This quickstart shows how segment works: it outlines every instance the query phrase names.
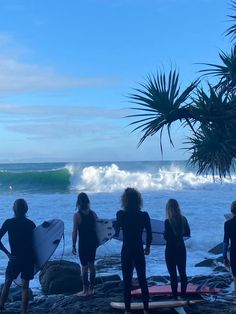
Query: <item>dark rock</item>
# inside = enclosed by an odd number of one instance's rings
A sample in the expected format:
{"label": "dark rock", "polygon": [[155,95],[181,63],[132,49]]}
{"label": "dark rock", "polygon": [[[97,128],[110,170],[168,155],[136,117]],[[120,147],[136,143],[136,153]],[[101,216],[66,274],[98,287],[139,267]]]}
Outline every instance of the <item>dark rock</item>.
{"label": "dark rock", "polygon": [[79,264],[68,261],[63,260],[59,261],[49,261],[40,273],[39,277],[40,283],[42,287],[43,292],[47,294],[73,293],[80,291],[82,288],[81,270]]}
{"label": "dark rock", "polygon": [[220,243],[208,251],[208,252],[216,255],[221,254],[222,254],[223,250],[223,242]]}
{"label": "dark rock", "polygon": [[194,276],[196,277],[189,278],[189,283],[192,283],[201,286],[207,286],[213,288],[224,288],[228,287],[231,283],[232,282],[232,278],[231,274],[227,273],[229,274],[218,275],[206,276]]}
{"label": "dark rock", "polygon": [[109,256],[109,258],[104,258],[96,261],[96,269],[100,270],[101,269],[105,270],[106,268],[110,268],[108,269],[115,267],[117,269],[119,269],[121,267],[121,263],[120,256]]}
{"label": "dark rock", "polygon": [[212,267],[216,265],[215,262],[215,260],[213,259],[206,259],[194,265],[197,267]]}
{"label": "dark rock", "polygon": [[[8,297],[8,301],[10,302],[21,301],[22,295],[22,288],[19,286],[12,286],[10,289]],[[33,299],[33,294],[31,289],[29,289],[29,300],[32,301]],[[1,294],[3,286],[5,285],[3,283],[0,287],[0,294]]]}
{"label": "dark rock", "polygon": [[223,266],[218,266],[214,268],[214,271],[217,272],[223,272],[227,273],[229,271]]}
{"label": "dark rock", "polygon": [[223,256],[220,256],[214,260],[218,261],[216,262],[223,263]]}
{"label": "dark rock", "polygon": [[152,276],[148,278],[148,281],[151,285],[151,281],[152,282],[159,284],[160,283],[164,284],[168,284],[170,280],[169,276]]}
{"label": "dark rock", "polygon": [[121,281],[121,280],[120,276],[116,274],[112,275],[109,275],[101,276],[98,274],[95,280],[95,284],[102,284],[106,282],[112,281],[113,282],[117,281]]}

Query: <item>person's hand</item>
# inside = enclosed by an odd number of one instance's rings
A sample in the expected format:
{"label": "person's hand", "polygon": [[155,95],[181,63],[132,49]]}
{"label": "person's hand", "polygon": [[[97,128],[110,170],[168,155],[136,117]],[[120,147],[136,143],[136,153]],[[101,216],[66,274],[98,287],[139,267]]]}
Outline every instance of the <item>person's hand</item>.
{"label": "person's hand", "polygon": [[226,256],[224,259],[224,264],[226,268],[229,268],[230,266],[230,262],[228,258]]}
{"label": "person's hand", "polygon": [[72,254],[75,255],[77,254],[76,247],[74,245],[72,248]]}
{"label": "person's hand", "polygon": [[145,247],[144,252],[145,255],[149,255],[150,253],[150,247]]}

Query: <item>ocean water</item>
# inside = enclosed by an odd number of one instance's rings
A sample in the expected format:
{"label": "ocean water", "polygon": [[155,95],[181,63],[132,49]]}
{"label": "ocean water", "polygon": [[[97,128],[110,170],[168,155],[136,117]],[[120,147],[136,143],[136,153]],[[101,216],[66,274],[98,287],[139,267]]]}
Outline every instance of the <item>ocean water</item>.
{"label": "ocean water", "polygon": [[[120,198],[123,191],[128,186],[137,188],[142,193],[144,204],[143,209],[149,212],[152,218],[165,220],[165,204],[169,198],[176,198],[179,202],[182,212],[188,219],[193,237],[186,241],[187,253],[187,271],[189,275],[206,274],[211,274],[212,269],[195,267],[196,263],[211,256],[208,250],[222,241],[223,236],[224,214],[229,212],[231,202],[236,199],[236,174],[222,182],[216,178],[215,183],[210,176],[196,176],[195,170],[187,167],[185,161],[159,161],[157,162],[117,162],[83,163],[46,163],[24,164],[0,164],[0,224],[6,219],[13,216],[12,206],[15,199],[20,198],[25,198],[29,206],[28,217],[39,224],[46,220],[57,218],[62,219],[65,224],[65,241],[61,243],[52,258],[57,260],[62,258],[73,261],[79,261],[71,253],[72,218],[74,213],[77,194],[82,191],[88,193],[91,201],[91,207],[97,214],[99,218],[114,218],[116,213],[120,208]],[[164,258],[164,246],[153,246],[150,254],[147,258],[147,275],[166,275],[167,271]],[[97,250],[97,259],[109,260],[111,256],[118,256],[121,248],[121,241],[111,240]],[[6,256],[0,251],[0,282],[4,281],[4,273],[7,262]],[[120,269],[112,266],[107,270],[111,273],[120,273]],[[34,288],[39,285],[37,275],[33,283]],[[5,236],[2,242],[7,243],[7,239]]]}

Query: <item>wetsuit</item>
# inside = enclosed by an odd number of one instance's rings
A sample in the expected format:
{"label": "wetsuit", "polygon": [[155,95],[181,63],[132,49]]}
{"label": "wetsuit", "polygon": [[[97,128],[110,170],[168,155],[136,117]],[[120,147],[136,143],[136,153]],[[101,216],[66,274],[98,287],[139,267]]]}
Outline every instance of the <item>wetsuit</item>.
{"label": "wetsuit", "polygon": [[142,293],[143,301],[145,310],[148,310],[149,293],[146,278],[146,266],[143,246],[142,237],[143,230],[146,229],[147,236],[146,243],[146,247],[150,247],[152,240],[152,234],[150,220],[148,213],[137,210],[138,211],[127,211],[121,210],[117,212],[117,235],[121,227],[123,231],[123,244],[121,254],[121,259],[122,271],[124,283],[124,297],[125,307],[126,311],[130,311],[131,293],[131,285],[132,281],[133,269],[135,266],[137,274]]}
{"label": "wetsuit", "polygon": [[177,236],[174,232],[168,219],[165,220],[165,224],[164,237],[166,241],[165,257],[168,271],[170,275],[170,277],[172,292],[174,298],[177,298],[178,281],[177,278],[177,268],[180,276],[181,286],[181,295],[184,296],[186,292],[187,285],[186,264],[186,250],[184,241],[183,236],[190,237],[190,229],[186,218],[182,215],[183,223],[183,232],[180,232]]}
{"label": "wetsuit", "polygon": [[79,234],[79,255],[82,266],[85,266],[89,264],[87,263],[94,263],[95,259],[96,251],[96,249],[98,245],[98,241],[96,233],[96,228],[95,230],[96,224],[95,214],[92,210],[88,210],[90,211],[86,214],[81,211],[79,212],[81,216],[81,222],[78,228]]}
{"label": "wetsuit", "polygon": [[36,226],[32,221],[24,217],[18,218],[7,219],[3,224],[0,230],[0,250],[5,251],[6,249],[1,241],[2,237],[8,232],[9,243],[10,247],[11,255],[17,258],[14,260],[10,260],[7,267],[6,272],[6,278],[14,281],[21,272],[21,278],[27,280],[33,279],[34,275],[34,266],[35,258],[34,260],[33,241],[33,231]]}
{"label": "wetsuit", "polygon": [[236,277],[236,216],[235,216],[224,223],[224,248],[223,257],[226,258],[227,256],[227,251],[229,244],[229,239],[230,241],[230,263],[233,276]]}

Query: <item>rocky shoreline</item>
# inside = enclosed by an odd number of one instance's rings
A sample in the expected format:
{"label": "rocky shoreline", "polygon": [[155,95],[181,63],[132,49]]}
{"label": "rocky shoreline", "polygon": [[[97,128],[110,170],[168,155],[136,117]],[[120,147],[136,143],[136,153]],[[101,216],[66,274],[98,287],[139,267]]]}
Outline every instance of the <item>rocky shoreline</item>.
{"label": "rocky shoreline", "polygon": [[[118,314],[123,312],[114,310],[110,306],[110,301],[122,301],[123,297],[123,283],[118,275],[112,275],[102,276],[98,274],[97,279],[95,292],[94,296],[80,297],[74,294],[81,290],[82,284],[80,274],[80,267],[75,263],[67,261],[54,261],[48,263],[39,276],[42,292],[32,296],[30,306],[29,313],[34,314],[46,313],[57,314]],[[224,314],[229,313],[236,314],[236,302],[233,297],[227,292],[232,283],[232,278],[229,272],[227,272],[216,256],[215,260],[210,259],[209,263],[211,276],[197,276],[189,278],[189,282],[201,286],[207,285],[208,287],[220,288],[222,292],[216,295],[211,296],[207,295],[204,303],[185,308],[186,314]],[[21,287],[13,287],[10,294],[9,303],[6,304],[6,309],[4,313],[9,314],[20,313],[21,297]],[[153,276],[148,279],[148,285],[161,285],[169,283],[169,276]],[[150,313],[177,313],[173,310],[167,309],[161,309],[157,311],[152,310]],[[103,275],[106,270],[102,266],[102,261],[98,267]],[[155,297],[151,299],[157,301],[159,297]],[[132,301],[141,301],[137,299],[132,298]],[[207,261],[201,263],[206,266]],[[131,313],[143,313],[134,311]],[[133,285],[137,284],[136,280]]]}

